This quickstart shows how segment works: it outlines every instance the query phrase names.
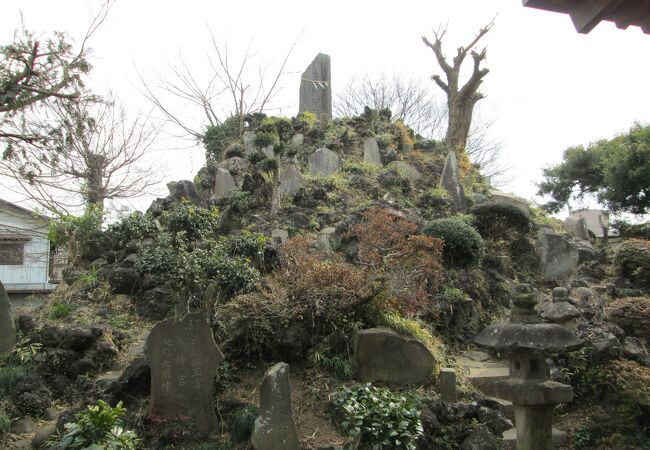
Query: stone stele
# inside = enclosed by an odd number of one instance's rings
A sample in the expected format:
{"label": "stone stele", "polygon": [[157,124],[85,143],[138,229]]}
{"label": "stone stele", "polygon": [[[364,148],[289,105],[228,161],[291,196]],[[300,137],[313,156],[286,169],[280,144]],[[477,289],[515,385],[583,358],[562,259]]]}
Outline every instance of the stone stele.
{"label": "stone stele", "polygon": [[255,421],[252,437],[252,445],[255,450],[299,450],[300,446],[291,406],[291,394],[289,378],[289,365],[285,363],[278,363],[267,370],[260,385],[260,415]]}
{"label": "stone stele", "polygon": [[448,192],[451,198],[456,211],[464,211],[467,207],[467,203],[463,187],[460,182],[459,171],[459,166],[455,152],[451,150],[448,154],[440,179],[440,186]]}
{"label": "stone stele", "polygon": [[369,382],[381,381],[400,385],[423,384],[431,379],[435,363],[435,359],[431,352],[422,342],[415,338],[400,335],[387,327],[380,327],[358,331],[355,335],[353,341],[354,364],[360,381]]}
{"label": "stone stele", "polygon": [[314,175],[330,176],[337,171],[340,163],[340,158],[335,152],[325,147],[321,147],[308,157],[310,173]]}
{"label": "stone stele", "polygon": [[16,342],[16,332],[8,296],[3,284],[0,281],[0,354],[10,352]]}
{"label": "stone stele", "polygon": [[192,313],[179,322],[166,321],[159,323],[153,328],[146,342],[146,356],[151,369],[151,412],[156,415],[168,418],[182,416],[190,417],[196,431],[203,435],[207,435],[212,431],[217,430],[218,424],[213,405],[213,386],[215,373],[220,362],[225,358],[215,343],[211,329],[203,313]]}
{"label": "stone stele", "polygon": [[304,72],[301,76],[301,81],[299,95],[299,113],[307,112],[311,112],[315,114],[319,120],[327,120],[332,118],[331,72],[331,67],[330,56],[322,53],[319,53]]}

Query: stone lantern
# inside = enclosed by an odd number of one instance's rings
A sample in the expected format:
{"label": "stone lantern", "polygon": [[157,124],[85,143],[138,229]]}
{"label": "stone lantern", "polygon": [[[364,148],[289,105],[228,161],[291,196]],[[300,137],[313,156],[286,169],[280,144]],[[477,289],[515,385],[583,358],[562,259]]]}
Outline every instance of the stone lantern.
{"label": "stone lantern", "polygon": [[552,435],[553,410],[556,404],[572,401],[573,391],[571,386],[549,380],[549,368],[546,362],[546,356],[576,350],[582,346],[582,342],[563,326],[552,323],[542,323],[535,310],[537,300],[528,284],[522,284],[517,286],[510,322],[489,326],[479,333],[473,341],[480,347],[509,356],[509,378],[495,383],[498,396],[513,401],[517,434],[516,439],[516,450],[549,450],[553,448]]}
{"label": "stone lantern", "polygon": [[561,287],[557,287],[552,290],[553,302],[545,308],[541,313],[541,317],[547,322],[559,324],[571,331],[575,331],[576,327],[576,322],[575,320],[580,314],[579,310],[574,306],[568,302],[568,289]]}

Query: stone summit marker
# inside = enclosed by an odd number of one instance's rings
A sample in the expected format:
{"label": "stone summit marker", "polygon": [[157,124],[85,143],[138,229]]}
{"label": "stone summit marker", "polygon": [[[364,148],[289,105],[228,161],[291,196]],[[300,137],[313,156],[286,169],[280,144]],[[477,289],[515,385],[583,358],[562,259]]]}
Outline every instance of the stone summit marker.
{"label": "stone summit marker", "polygon": [[166,417],[188,416],[198,432],[205,435],[217,429],[218,424],[213,405],[213,385],[215,373],[220,362],[225,358],[215,343],[212,333],[203,313],[192,313],[179,322],[165,321],[154,326],[147,340],[146,347],[147,359],[151,369],[151,410],[153,414]]}
{"label": "stone summit marker", "polygon": [[330,56],[320,52],[302,74],[299,95],[299,113],[307,112],[311,112],[315,114],[319,120],[327,120],[332,118],[331,74],[331,67]]}

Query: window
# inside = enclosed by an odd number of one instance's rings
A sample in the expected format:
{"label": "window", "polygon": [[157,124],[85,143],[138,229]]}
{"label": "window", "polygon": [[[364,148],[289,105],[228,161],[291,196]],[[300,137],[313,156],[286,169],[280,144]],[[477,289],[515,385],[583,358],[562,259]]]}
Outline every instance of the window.
{"label": "window", "polygon": [[24,257],[24,243],[22,242],[17,243],[15,242],[7,243],[9,242],[0,242],[0,265],[23,265]]}

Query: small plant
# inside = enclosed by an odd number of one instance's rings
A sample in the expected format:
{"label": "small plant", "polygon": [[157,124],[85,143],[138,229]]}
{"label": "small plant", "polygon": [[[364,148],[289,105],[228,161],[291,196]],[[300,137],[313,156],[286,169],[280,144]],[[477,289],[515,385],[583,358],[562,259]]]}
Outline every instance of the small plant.
{"label": "small plant", "polygon": [[362,448],[367,449],[396,449],[413,450],[417,448],[416,442],[423,433],[422,425],[419,417],[420,413],[420,406],[418,398],[407,393],[401,394],[392,392],[386,388],[377,388],[368,384],[362,387],[351,389],[344,387],[340,388],[334,398],[334,408],[340,419],[340,425],[350,438],[345,448],[350,449]]}
{"label": "small plant", "polygon": [[3,410],[0,410],[0,435],[4,434],[8,432],[9,432],[11,424],[10,419],[7,415]]}
{"label": "small plant", "polygon": [[27,371],[25,366],[6,365],[1,367],[0,368],[0,397],[3,397],[11,393],[14,387],[27,378]]}
{"label": "small plant", "polygon": [[43,348],[41,343],[31,343],[29,339],[25,339],[16,344],[12,350],[12,354],[21,364],[25,364],[31,362],[39,351]]}
{"label": "small plant", "polygon": [[466,267],[475,266],[479,264],[485,252],[485,244],[479,233],[471,226],[466,223],[462,220],[455,218],[447,218],[432,221],[423,229],[423,233],[430,236],[441,238],[444,242],[444,257],[446,262],[453,267]]}
{"label": "small plant", "polygon": [[125,430],[123,426],[122,419],[126,412],[120,401],[114,408],[100,399],[97,405],[88,406],[86,410],[77,414],[75,422],[65,424],[65,431],[56,445],[58,450],[94,449],[108,449],[135,450],[139,442],[137,436],[133,431]]}
{"label": "small plant", "polygon": [[58,302],[57,300],[51,304],[51,311],[49,317],[54,320],[66,318],[76,309],[76,306],[72,304]]}
{"label": "small plant", "polygon": [[342,355],[335,352],[329,347],[321,344],[313,348],[309,351],[308,358],[311,364],[318,368],[325,370],[332,373],[341,380],[348,380],[352,378],[353,372],[349,359],[346,355]]}
{"label": "small plant", "polygon": [[227,424],[230,435],[231,442],[236,444],[241,443],[250,439],[253,429],[254,423],[259,414],[258,408],[253,405],[248,405],[234,411],[228,419]]}

